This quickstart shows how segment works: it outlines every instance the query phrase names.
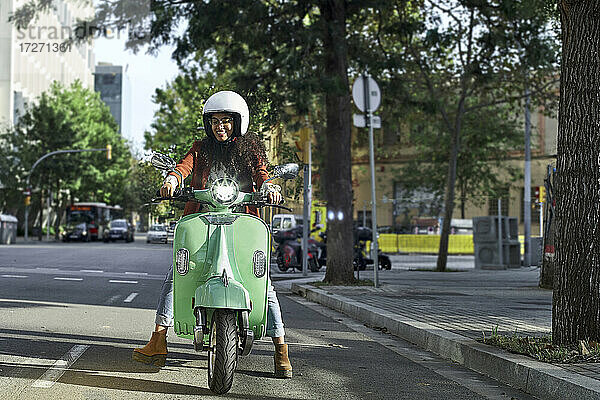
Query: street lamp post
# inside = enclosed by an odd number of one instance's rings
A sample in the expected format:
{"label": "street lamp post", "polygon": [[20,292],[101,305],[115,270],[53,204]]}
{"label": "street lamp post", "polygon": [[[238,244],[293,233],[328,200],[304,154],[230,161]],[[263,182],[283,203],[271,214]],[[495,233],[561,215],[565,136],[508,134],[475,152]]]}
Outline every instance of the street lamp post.
{"label": "street lamp post", "polygon": [[529,267],[531,264],[531,133],[530,110],[530,96],[529,87],[526,85],[525,92],[526,99],[525,106],[525,155],[524,188],[524,266]]}

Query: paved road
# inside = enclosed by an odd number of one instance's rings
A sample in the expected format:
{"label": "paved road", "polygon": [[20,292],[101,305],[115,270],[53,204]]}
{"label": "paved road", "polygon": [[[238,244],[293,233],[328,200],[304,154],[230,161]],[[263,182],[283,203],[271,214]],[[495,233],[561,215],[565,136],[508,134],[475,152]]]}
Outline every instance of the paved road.
{"label": "paved road", "polygon": [[[131,348],[143,345],[150,335],[157,295],[171,258],[170,245],[148,244],[139,239],[133,243],[40,243],[0,247],[0,312],[5,318],[0,328],[0,389],[7,398],[74,399],[128,399],[212,397],[206,382],[206,357],[204,353],[195,353],[189,341],[170,336],[170,356],[163,370],[130,361]],[[272,344],[267,340],[257,342],[250,356],[241,358],[232,390],[224,397],[250,399],[316,399],[320,398],[373,399],[511,399],[531,399],[526,395],[438,358],[394,337],[370,329],[342,315],[294,296],[286,291],[290,279],[300,278],[301,274],[272,274],[280,289],[279,294],[295,376],[291,381],[272,378]]]}

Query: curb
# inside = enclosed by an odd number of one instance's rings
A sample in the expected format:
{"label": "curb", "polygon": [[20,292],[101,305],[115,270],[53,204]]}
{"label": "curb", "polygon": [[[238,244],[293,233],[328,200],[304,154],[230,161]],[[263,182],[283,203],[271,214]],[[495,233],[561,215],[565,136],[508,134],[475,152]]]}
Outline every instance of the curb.
{"label": "curb", "polygon": [[541,399],[560,400],[571,398],[581,400],[600,400],[600,382],[592,378],[571,372],[554,365],[540,362],[524,356],[510,353],[434,326],[370,306],[311,286],[293,283],[292,292],[299,294],[309,300],[323,305],[373,326],[385,327],[387,331],[424,349],[509,385]]}

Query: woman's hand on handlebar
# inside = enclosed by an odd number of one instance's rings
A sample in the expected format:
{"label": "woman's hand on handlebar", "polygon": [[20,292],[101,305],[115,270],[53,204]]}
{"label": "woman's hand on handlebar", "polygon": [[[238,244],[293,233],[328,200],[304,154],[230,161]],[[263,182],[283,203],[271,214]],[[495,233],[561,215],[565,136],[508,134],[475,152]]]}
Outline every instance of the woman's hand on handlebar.
{"label": "woman's hand on handlebar", "polygon": [[175,189],[170,182],[165,182],[161,188],[160,189],[160,195],[163,197],[172,197]]}
{"label": "woman's hand on handlebar", "polygon": [[283,197],[280,192],[269,192],[267,196],[267,201],[268,203],[277,204],[281,204],[283,201]]}

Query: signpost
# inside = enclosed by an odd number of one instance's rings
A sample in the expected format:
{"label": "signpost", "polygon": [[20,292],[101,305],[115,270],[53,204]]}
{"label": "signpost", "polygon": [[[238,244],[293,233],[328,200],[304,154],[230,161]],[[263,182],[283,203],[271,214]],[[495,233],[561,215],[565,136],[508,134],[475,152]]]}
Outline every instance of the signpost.
{"label": "signpost", "polygon": [[[378,276],[378,256],[376,199],[374,154],[373,127],[381,128],[381,119],[372,115],[379,106],[381,101],[381,92],[375,80],[366,73],[356,79],[353,85],[352,92],[354,103],[360,111],[366,112],[366,116],[361,114],[354,114],[354,126],[361,127],[369,126],[369,151],[371,178],[372,216],[372,233],[371,252],[373,261],[374,275],[374,286],[379,287]],[[375,126],[375,119],[377,118],[377,126]]]}

